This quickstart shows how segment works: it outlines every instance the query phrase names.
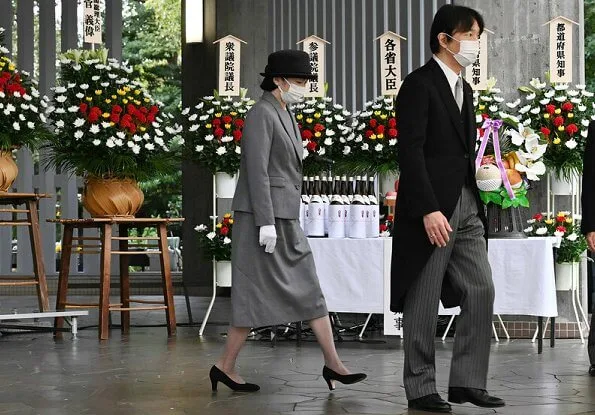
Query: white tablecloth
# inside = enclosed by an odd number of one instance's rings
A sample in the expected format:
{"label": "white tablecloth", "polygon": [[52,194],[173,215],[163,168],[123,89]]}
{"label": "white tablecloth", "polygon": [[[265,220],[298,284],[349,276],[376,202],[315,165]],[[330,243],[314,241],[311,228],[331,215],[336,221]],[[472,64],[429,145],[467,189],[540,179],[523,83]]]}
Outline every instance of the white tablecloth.
{"label": "white tablecloth", "polygon": [[522,239],[490,239],[488,243],[488,253],[495,289],[494,313],[504,315],[527,315],[549,317],[554,317],[558,316],[554,271],[553,249],[554,238],[541,237]]}
{"label": "white tablecloth", "polygon": [[[385,313],[384,302],[385,291],[387,300],[390,284],[390,262],[392,238],[345,239],[309,238],[315,261],[322,290],[326,298],[329,311],[340,312],[373,313]],[[490,239],[488,253],[495,289],[494,314],[508,314],[553,317],[557,316],[557,309],[552,248],[553,238],[542,238],[510,239]],[[440,314],[457,314],[458,310],[440,308]]]}
{"label": "white tablecloth", "polygon": [[392,244],[392,238],[348,239],[308,238],[314,256],[321,287],[326,299],[328,310],[334,312],[377,313],[384,313],[384,291],[383,286],[386,273],[390,277],[390,248]]}

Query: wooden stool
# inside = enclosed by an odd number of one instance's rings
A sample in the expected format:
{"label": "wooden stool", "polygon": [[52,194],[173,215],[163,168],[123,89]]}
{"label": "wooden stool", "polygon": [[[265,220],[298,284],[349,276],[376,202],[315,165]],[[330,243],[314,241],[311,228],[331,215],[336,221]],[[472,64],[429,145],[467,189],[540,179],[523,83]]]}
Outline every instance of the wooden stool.
{"label": "wooden stool", "polygon": [[[46,278],[42,250],[38,211],[38,201],[42,198],[49,198],[50,196],[45,194],[0,192],[0,206],[12,206],[8,208],[0,208],[0,212],[13,214],[13,218],[9,219],[0,219],[0,226],[29,226],[29,231],[34,271],[34,277],[24,276],[8,276],[0,278],[0,286],[28,286],[35,285],[37,289],[39,308],[41,312],[45,312],[49,311],[49,303]],[[26,219],[12,219],[20,214],[26,214]],[[25,205],[26,209],[16,209],[20,205]]]}
{"label": "wooden stool", "polygon": [[[53,219],[47,221],[63,224],[62,253],[56,307],[57,311],[75,308],[99,308],[99,339],[104,340],[109,338],[109,311],[121,311],[121,333],[128,334],[130,325],[130,311],[149,310],[165,310],[169,337],[176,335],[176,321],[167,237],[167,224],[177,222],[182,222],[184,218],[115,218],[67,219]],[[73,246],[79,254],[100,254],[100,295],[98,304],[80,304],[67,302],[68,281],[71,255]],[[150,254],[159,255],[160,259],[164,301],[136,300],[130,298],[129,287],[129,255]],[[120,255],[120,293],[121,303],[109,305],[111,260],[111,255]],[[158,237],[128,236],[128,230],[137,227],[152,227],[157,229]],[[91,237],[73,236],[74,229],[79,229],[99,228],[101,237]],[[63,318],[57,317],[54,324],[55,328],[62,328]],[[112,236],[112,225],[118,225],[118,236]],[[119,242],[119,250],[112,250],[112,243],[115,240]],[[140,240],[148,242],[140,244],[129,243],[130,240]],[[131,303],[146,304],[131,308]],[[85,241],[94,241],[100,244],[86,244]],[[128,248],[144,248],[132,251]],[[54,336],[62,335],[58,330]],[[157,248],[154,251],[145,248]],[[150,245],[149,241],[157,241]],[[73,239],[78,242],[73,245]]]}

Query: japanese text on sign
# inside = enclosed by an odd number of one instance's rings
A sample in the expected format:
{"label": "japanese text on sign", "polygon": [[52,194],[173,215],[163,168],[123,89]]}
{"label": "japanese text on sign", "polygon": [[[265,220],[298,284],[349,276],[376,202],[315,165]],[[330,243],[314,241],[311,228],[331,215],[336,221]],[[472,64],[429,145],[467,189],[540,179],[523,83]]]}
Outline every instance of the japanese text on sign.
{"label": "japanese text on sign", "polygon": [[102,43],[102,22],[100,2],[102,0],[84,0],[83,30],[84,32],[84,42],[96,44]]}

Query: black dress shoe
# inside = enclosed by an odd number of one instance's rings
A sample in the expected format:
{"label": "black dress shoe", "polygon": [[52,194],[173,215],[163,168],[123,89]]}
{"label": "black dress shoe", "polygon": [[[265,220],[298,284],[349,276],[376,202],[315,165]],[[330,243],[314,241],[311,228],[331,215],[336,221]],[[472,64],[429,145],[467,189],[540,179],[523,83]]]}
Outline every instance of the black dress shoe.
{"label": "black dress shoe", "polygon": [[450,387],[449,390],[448,401],[453,403],[462,404],[466,402],[469,402],[477,406],[491,408],[505,406],[505,402],[502,399],[489,395],[487,391],[483,389],[456,387]]}
{"label": "black dress shoe", "polygon": [[591,364],[589,370],[589,375],[591,376],[595,376],[595,364]]}
{"label": "black dress shoe", "polygon": [[245,383],[241,384],[234,381],[216,366],[212,366],[209,376],[211,381],[212,387],[212,391],[217,391],[217,385],[219,381],[224,384],[234,391],[243,392],[255,392],[261,389],[259,386],[255,384]]}
{"label": "black dress shoe", "polygon": [[411,409],[430,412],[449,413],[451,412],[451,406],[445,401],[441,398],[439,394],[431,394],[419,398],[408,401],[408,407]]}

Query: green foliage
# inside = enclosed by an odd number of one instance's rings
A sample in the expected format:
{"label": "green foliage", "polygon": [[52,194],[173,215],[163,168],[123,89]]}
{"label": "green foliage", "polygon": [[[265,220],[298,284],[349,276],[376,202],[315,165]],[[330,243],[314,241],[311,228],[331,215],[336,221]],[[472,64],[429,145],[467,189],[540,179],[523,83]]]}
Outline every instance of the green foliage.
{"label": "green foliage", "polygon": [[556,262],[559,263],[579,262],[585,255],[587,244],[585,236],[581,234],[580,225],[580,220],[572,218],[569,212],[560,212],[553,218],[547,218],[541,213],[535,214],[532,219],[526,221],[531,225],[523,231],[529,236],[556,236],[560,242],[556,252]]}

